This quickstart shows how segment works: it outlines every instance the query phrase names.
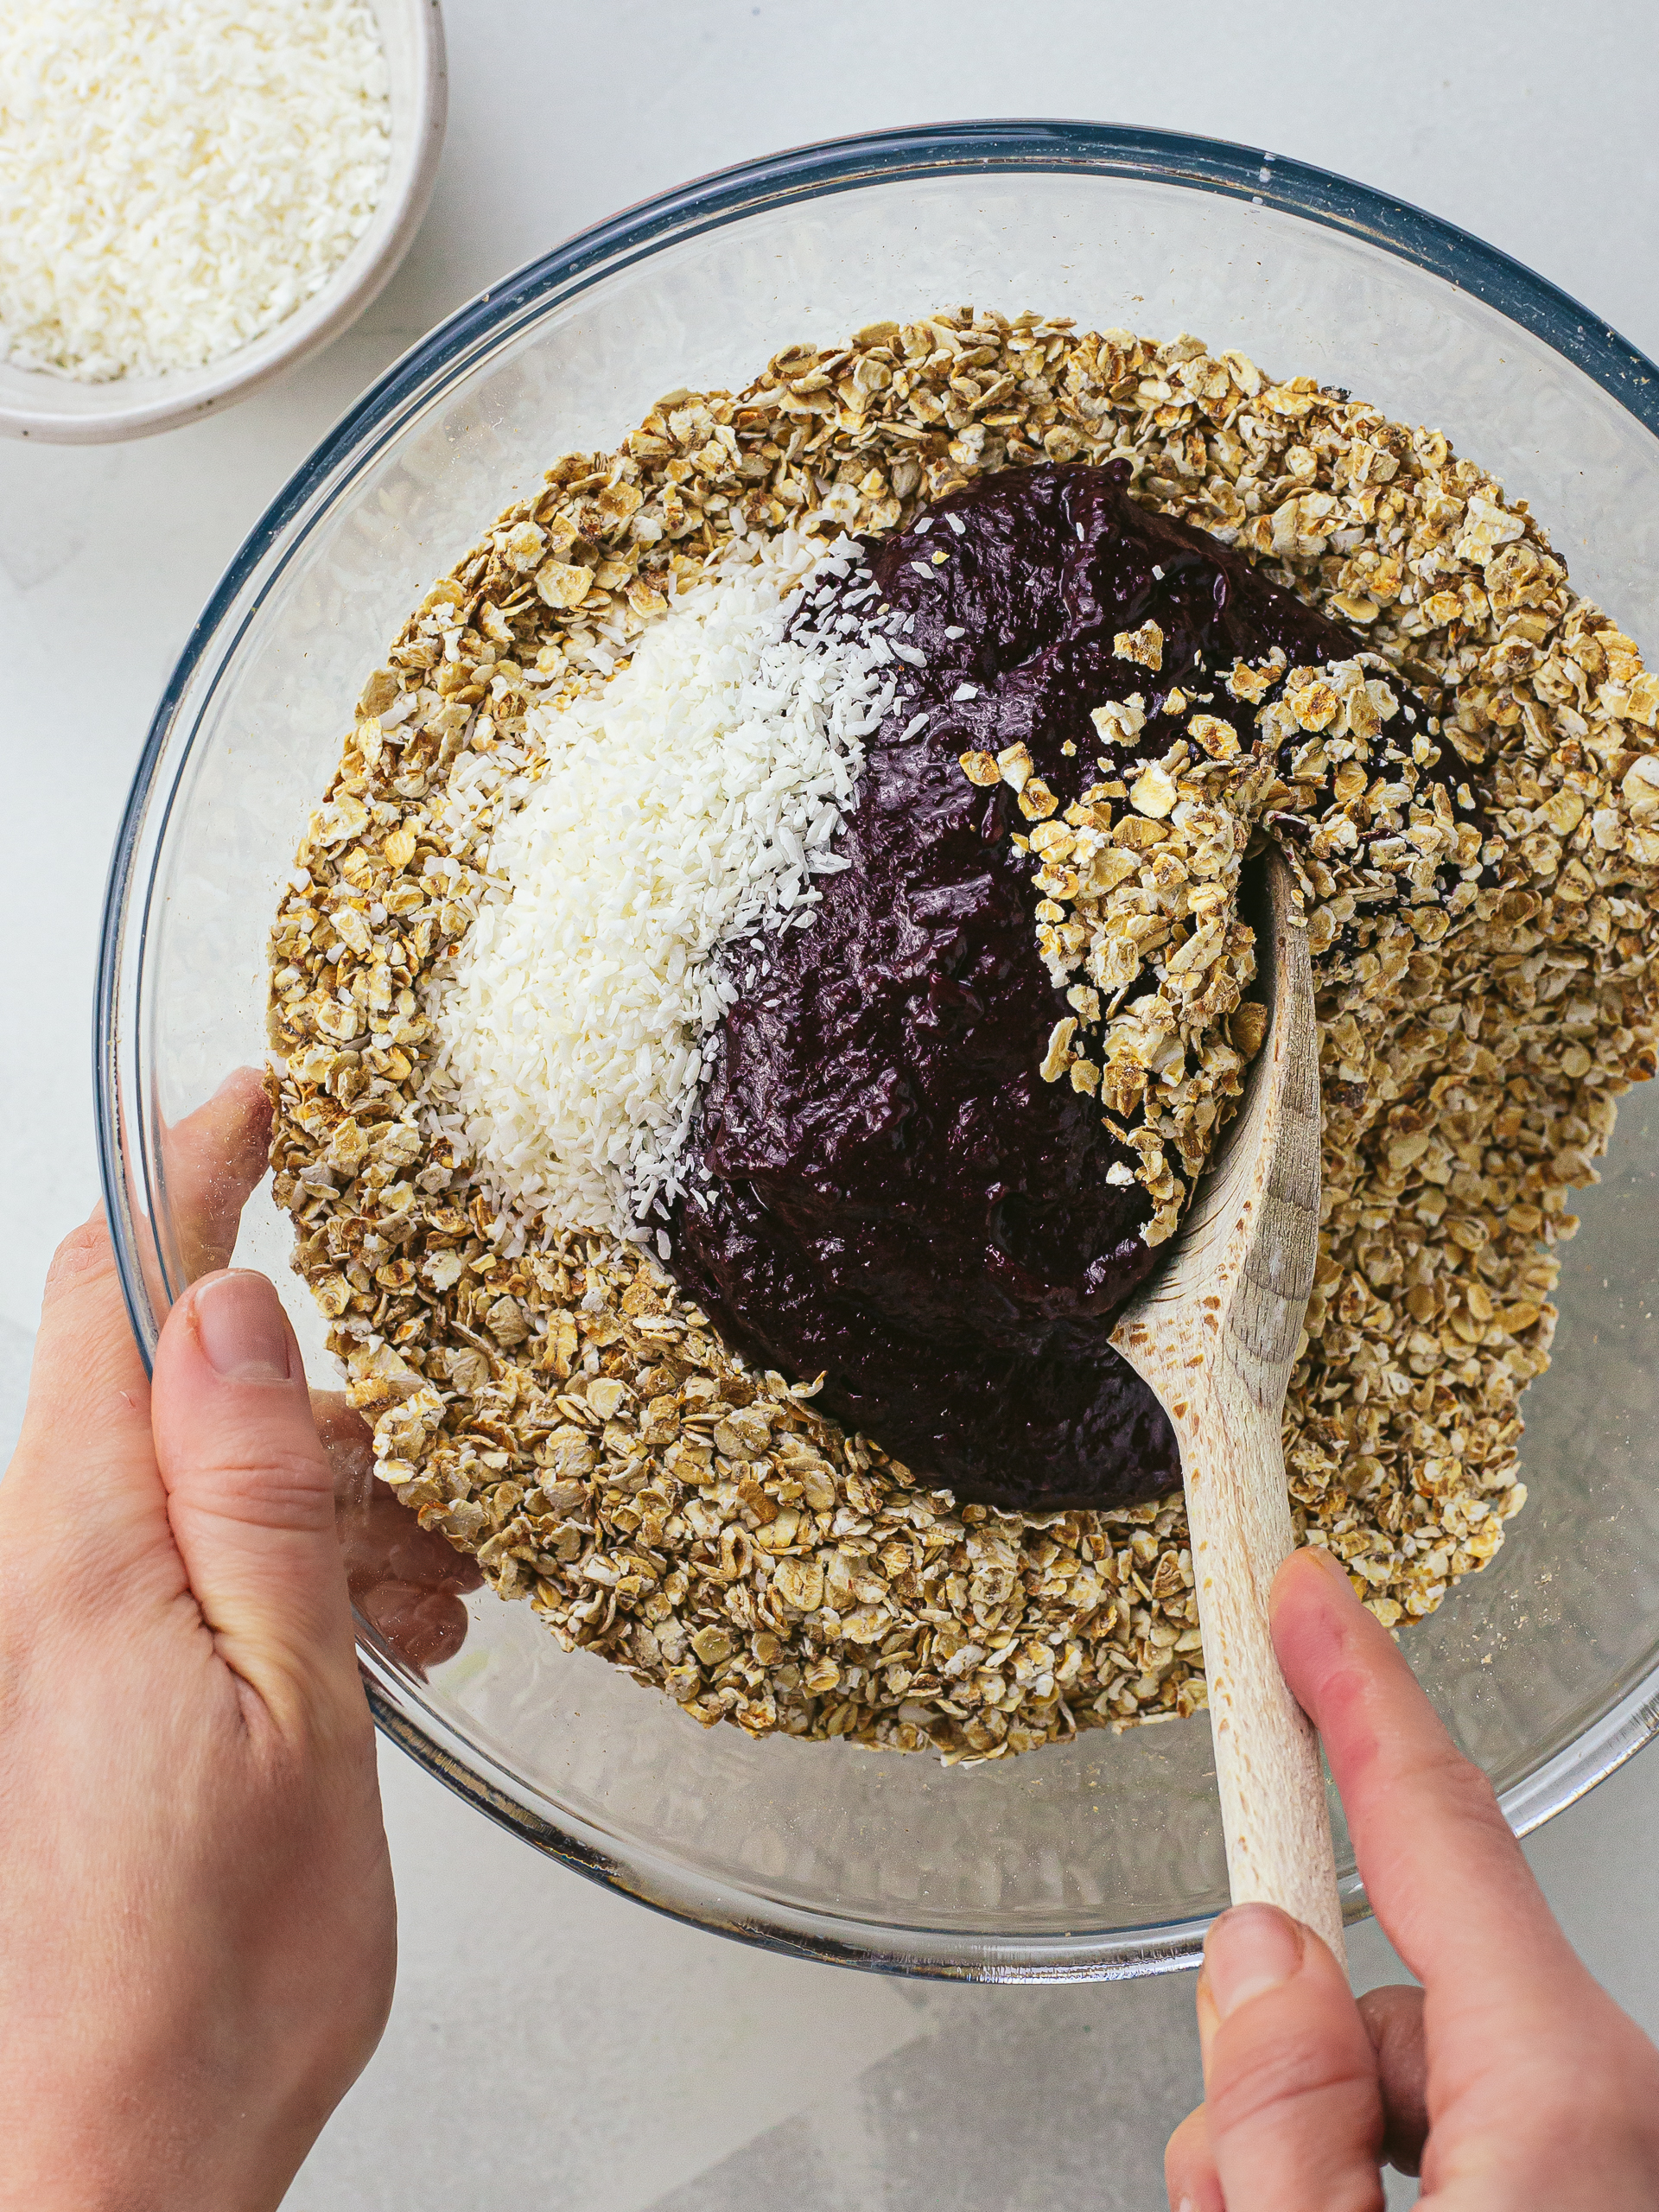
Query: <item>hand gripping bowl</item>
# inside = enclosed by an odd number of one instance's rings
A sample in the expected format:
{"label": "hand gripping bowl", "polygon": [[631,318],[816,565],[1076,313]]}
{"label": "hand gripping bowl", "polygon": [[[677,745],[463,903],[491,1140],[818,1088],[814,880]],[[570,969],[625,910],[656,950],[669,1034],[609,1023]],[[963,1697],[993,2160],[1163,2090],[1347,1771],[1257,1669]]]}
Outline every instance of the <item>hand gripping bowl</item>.
{"label": "hand gripping bowl", "polygon": [[[99,978],[96,1065],[105,1186],[135,1328],[147,1348],[186,1274],[160,1161],[162,1132],[264,1047],[264,934],[298,833],[328,775],[356,694],[405,613],[504,505],[566,448],[611,447],[663,389],[739,384],[784,344],[966,301],[1237,346],[1282,375],[1307,372],[1444,430],[1541,515],[1583,593],[1611,609],[1654,655],[1652,578],[1659,573],[1659,371],[1549,285],[1453,228],[1332,175],[1217,143],[1077,124],[973,124],[840,142],[732,170],[584,233],[456,315],[385,376],[313,455],[255,529],[207,610],[163,696],[112,863]],[[846,1747],[704,1731],[590,1656],[563,1654],[528,1608],[475,1593],[466,1645],[423,1682],[363,1626],[361,1661],[381,1727],[464,1796],[556,1859],[685,1920],[778,1948],[897,1972],[1014,1980],[1142,1974],[1190,1964],[1226,1891],[1207,1724],[1201,1716],[969,1769]],[[1659,1729],[1658,1101],[1632,1094],[1566,1263],[1554,1368],[1526,1400],[1528,1505],[1494,1563],[1405,1637],[1414,1665],[1522,1832],[1575,1800]],[[236,1257],[283,1282],[318,1384],[334,1382],[311,1305],[288,1272],[289,1223],[262,1192],[248,1209]],[[1363,1910],[1338,1815],[1347,1910]]]}

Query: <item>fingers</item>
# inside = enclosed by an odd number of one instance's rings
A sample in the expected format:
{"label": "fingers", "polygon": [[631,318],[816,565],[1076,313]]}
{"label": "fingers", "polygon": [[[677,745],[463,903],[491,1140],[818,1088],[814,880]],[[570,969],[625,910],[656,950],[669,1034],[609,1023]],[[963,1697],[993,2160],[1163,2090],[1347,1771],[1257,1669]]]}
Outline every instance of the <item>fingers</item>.
{"label": "fingers", "polygon": [[393,1580],[378,1580],[353,1595],[364,1617],[394,1655],[423,1680],[429,1669],[454,1656],[463,1645],[469,1624],[466,1610],[459,1598],[449,1592]]}
{"label": "fingers", "polygon": [[174,1536],[198,1604],[224,1657],[282,1720],[298,1719],[301,1705],[314,1713],[320,1687],[359,1704],[348,1603],[335,1528],[334,1476],[314,1427],[299,1350],[271,1285],[257,1274],[238,1271],[212,1274],[187,1290],[170,1313],[156,1352],[151,1423]]}
{"label": "fingers", "polygon": [[3,1489],[8,1516],[27,1529],[30,1551],[53,1587],[86,1593],[103,1605],[178,1588],[178,1571],[149,1434],[149,1383],[131,1331],[101,1209],[58,1247],[46,1283],[24,1421]]}
{"label": "fingers", "polygon": [[[1406,2175],[1418,2175],[1427,2136],[1427,2069],[1423,2018],[1424,1997],[1421,1989],[1395,1986],[1374,1989],[1358,1999],[1358,2012],[1375,2054],[1383,2119],[1380,2155],[1383,2162]],[[1184,2120],[1172,2135],[1165,2156],[1166,2181],[1172,2212],[1227,2212],[1210,2135],[1208,2107],[1203,2104]]]}
{"label": "fingers", "polygon": [[401,1503],[390,1486],[376,1479],[363,1503],[345,1517],[340,1535],[349,1586],[354,1596],[380,1582],[393,1581],[425,1590],[462,1594],[482,1586],[483,1574],[472,1558],[455,1550],[443,1537],[422,1528],[414,1513]]}
{"label": "fingers", "polygon": [[393,1654],[419,1675],[456,1655],[464,1643],[469,1620],[460,1594],[480,1587],[483,1575],[472,1559],[454,1550],[442,1536],[425,1529],[387,1484],[377,1479],[369,1484],[367,1497],[340,1516],[340,1541],[352,1601]]}
{"label": "fingers", "polygon": [[[1484,1776],[1459,1753],[1389,1635],[1357,1600],[1339,1566],[1305,1551],[1281,1567],[1271,1598],[1274,1641],[1289,1686],[1317,1726],[1346,1808],[1361,1872],[1380,1920],[1425,1990],[1382,1993],[1367,2005],[1389,2105],[1391,2155],[1408,2167],[1420,2148],[1430,2200],[1484,2204],[1651,2203],[1659,2161],[1651,2116],[1659,2107],[1659,2062],[1650,2044],[1587,1975],[1547,1908]],[[1433,2126],[1426,2136],[1425,2060],[1432,2070]],[[1619,2189],[1590,2178],[1618,2175]]]}
{"label": "fingers", "polygon": [[261,1071],[249,1066],[232,1071],[209,1100],[176,1126],[162,1130],[162,1169],[185,1280],[189,1281],[228,1264],[234,1249],[242,1209],[266,1170],[272,1110]]}
{"label": "fingers", "polygon": [[373,1430],[341,1393],[311,1390],[311,1410],[315,1432],[333,1469],[337,1512],[341,1519],[341,1543],[352,1516],[368,1503],[374,1484]]}
{"label": "fingers", "polygon": [[460,1594],[481,1587],[483,1577],[474,1560],[422,1525],[389,1485],[373,1476],[372,1432],[340,1395],[313,1393],[311,1404],[317,1431],[333,1469],[340,1540],[352,1601],[393,1654],[418,1675],[456,1655],[464,1643],[469,1621]]}
{"label": "fingers", "polygon": [[161,1219],[135,1224],[135,1255],[153,1311],[162,1314],[180,1286],[227,1263],[234,1249],[242,1208],[267,1166],[271,1109],[260,1071],[245,1067],[233,1070],[207,1102],[175,1124],[159,1123],[156,1139]]}
{"label": "fingers", "polygon": [[1358,1999],[1359,2010],[1376,2056],[1385,2118],[1383,2156],[1399,2172],[1417,2176],[1428,2131],[1427,2097],[1427,2063],[1424,2025],[1424,1993],[1421,1989],[1390,1985],[1368,1992]]}
{"label": "fingers", "polygon": [[1166,2145],[1165,2177],[1171,2212],[1226,2212],[1209,2139],[1206,2107],[1201,2104],[1177,2126]]}
{"label": "fingers", "polygon": [[48,1272],[32,1366],[23,1440],[55,1443],[79,1452],[95,1450],[99,1455],[136,1436],[147,1441],[149,1382],[130,1324],[102,1206],[59,1244]]}
{"label": "fingers", "polygon": [[[58,1484],[73,1463],[77,1497],[86,1502],[86,1485],[112,1476],[124,1486],[136,1480],[151,1505],[156,1496],[149,1436],[149,1379],[131,1329],[102,1208],[59,1246],[45,1284],[23,1437],[29,1464]],[[234,1242],[241,1206],[264,1171],[270,1109],[257,1070],[235,1071],[211,1100],[165,1135],[164,1154],[169,1202],[188,1275],[222,1264]]]}
{"label": "fingers", "polygon": [[1344,1807],[1359,1867],[1373,1906],[1410,1970],[1432,1990],[1440,1982],[1483,1989],[1496,1997],[1580,1968],[1541,1894],[1484,1776],[1459,1753],[1402,1655],[1381,1624],[1358,1603],[1340,1566],[1319,1551],[1303,1551],[1287,1560],[1274,1586],[1271,1612],[1274,1645],[1289,1685],[1318,1729]]}
{"label": "fingers", "polygon": [[1317,1936],[1274,1906],[1252,1903],[1224,1913],[1211,1929],[1197,1998],[1207,2089],[1205,2105],[1172,2138],[1165,2164],[1173,2206],[1198,2212],[1381,2212],[1383,2200],[1376,2167],[1383,2124],[1375,2055],[1342,1970]]}

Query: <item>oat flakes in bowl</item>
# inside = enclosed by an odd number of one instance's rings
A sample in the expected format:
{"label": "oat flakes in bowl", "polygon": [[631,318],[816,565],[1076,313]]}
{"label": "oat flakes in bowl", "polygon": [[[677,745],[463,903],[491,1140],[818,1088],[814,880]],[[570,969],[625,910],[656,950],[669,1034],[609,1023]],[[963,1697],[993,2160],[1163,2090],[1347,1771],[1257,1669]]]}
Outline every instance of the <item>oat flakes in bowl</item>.
{"label": "oat flakes in bowl", "polygon": [[[1202,1667],[1173,1447],[1098,1341],[1174,1226],[1260,1037],[1251,932],[1238,904],[1252,840],[1278,838],[1300,878],[1319,993],[1326,1225],[1285,1433],[1298,1533],[1335,1549],[1385,1623],[1420,1619],[1494,1555],[1521,1504],[1519,1395],[1547,1367],[1559,1243],[1629,1085],[1653,1073],[1652,891],[1659,875],[1659,686],[1611,618],[1576,597],[1538,522],[1446,441],[1302,377],[1274,383],[1239,353],[963,309],[780,354],[741,392],[671,392],[613,452],[566,455],[426,599],[368,683],[335,779],[302,844],[271,942],[277,1188],[387,1482],[557,1636],[664,1689],[697,1719],[980,1761],[1202,1706]],[[920,883],[931,905],[893,952],[894,905]],[[974,1268],[974,1194],[991,1176],[987,1265]]]}

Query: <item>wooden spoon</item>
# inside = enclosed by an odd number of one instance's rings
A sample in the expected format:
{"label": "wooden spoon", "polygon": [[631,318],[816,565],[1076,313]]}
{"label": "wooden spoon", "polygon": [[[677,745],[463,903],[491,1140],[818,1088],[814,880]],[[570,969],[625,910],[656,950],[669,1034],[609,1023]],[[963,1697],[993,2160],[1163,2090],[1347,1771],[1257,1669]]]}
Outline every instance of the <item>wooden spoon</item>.
{"label": "wooden spoon", "polygon": [[1294,1547],[1281,1431],[1284,1401],[1314,1273],[1320,1189],[1319,1084],[1309,952],[1285,861],[1270,851],[1266,869],[1268,920],[1260,950],[1268,988],[1269,1030],[1250,1070],[1242,1108],[1224,1135],[1164,1266],[1121,1316],[1111,1341],[1165,1405],[1179,1442],[1232,1900],[1272,1902],[1314,1929],[1342,1963],[1344,1955],[1330,1825],[1317,1738],[1284,1681],[1269,1640],[1267,1602],[1275,1572]]}

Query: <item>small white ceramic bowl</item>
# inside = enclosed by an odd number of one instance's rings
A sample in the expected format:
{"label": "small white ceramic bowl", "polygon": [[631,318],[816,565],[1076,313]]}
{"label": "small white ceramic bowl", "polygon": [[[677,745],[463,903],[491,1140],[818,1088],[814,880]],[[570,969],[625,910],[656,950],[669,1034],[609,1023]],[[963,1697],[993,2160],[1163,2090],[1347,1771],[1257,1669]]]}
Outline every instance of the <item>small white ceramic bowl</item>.
{"label": "small white ceramic bowl", "polygon": [[368,227],[322,289],[289,316],[248,345],[202,368],[88,385],[0,362],[0,434],[61,444],[105,442],[153,435],[238,401],[329,342],[353,322],[384,288],[411,244],[432,192],[447,117],[447,72],[440,0],[370,0],[379,26],[388,66],[391,146],[385,188]]}

